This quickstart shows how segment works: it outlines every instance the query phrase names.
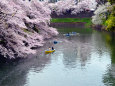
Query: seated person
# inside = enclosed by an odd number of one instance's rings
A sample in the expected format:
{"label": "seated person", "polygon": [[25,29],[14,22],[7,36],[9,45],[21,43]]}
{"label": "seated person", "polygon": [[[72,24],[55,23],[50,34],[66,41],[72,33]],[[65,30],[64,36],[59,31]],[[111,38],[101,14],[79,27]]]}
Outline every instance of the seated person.
{"label": "seated person", "polygon": [[53,46],[52,49],[53,50],[54,50]]}
{"label": "seated person", "polygon": [[49,51],[51,51],[51,48],[49,46]]}

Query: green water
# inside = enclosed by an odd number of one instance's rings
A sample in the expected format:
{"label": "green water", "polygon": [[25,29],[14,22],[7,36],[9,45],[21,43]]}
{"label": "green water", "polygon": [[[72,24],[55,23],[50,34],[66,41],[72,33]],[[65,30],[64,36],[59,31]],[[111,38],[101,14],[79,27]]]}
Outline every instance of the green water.
{"label": "green water", "polygon": [[[37,51],[37,55],[34,57],[8,65],[1,65],[0,68],[0,86],[115,86],[115,41],[114,37],[110,34],[105,32],[100,32],[89,29],[67,28],[58,28],[59,33],[60,32],[59,36],[51,40],[43,47]],[[47,48],[53,46],[56,50],[54,53],[45,55],[44,52]],[[80,34],[78,35],[67,37],[62,35],[69,32],[76,32]],[[53,40],[54,42],[55,40],[59,42],[57,44],[53,44]]]}

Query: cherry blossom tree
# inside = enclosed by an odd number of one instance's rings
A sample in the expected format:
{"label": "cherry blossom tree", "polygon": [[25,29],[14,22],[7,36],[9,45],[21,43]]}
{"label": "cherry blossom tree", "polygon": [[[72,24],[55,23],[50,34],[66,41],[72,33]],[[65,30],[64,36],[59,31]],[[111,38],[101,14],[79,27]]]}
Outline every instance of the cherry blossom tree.
{"label": "cherry blossom tree", "polygon": [[76,14],[81,12],[82,11],[86,11],[87,10],[91,11],[96,9],[97,3],[95,0],[82,0],[78,1],[74,0],[61,0],[55,3],[50,3],[49,5],[49,9],[50,7],[51,11],[57,13],[59,15],[61,15],[69,10],[73,11],[70,13],[72,14]]}
{"label": "cherry blossom tree", "polygon": [[47,39],[57,35],[58,33],[56,29],[48,26],[48,25],[50,22],[50,17],[51,11],[48,7],[41,3],[36,0],[30,0],[32,1],[24,0],[1,0],[0,3],[0,55],[2,55],[4,57],[9,59],[21,57],[28,57],[26,56],[30,54],[34,54],[36,53],[35,49],[39,48],[39,47],[44,45],[45,41],[45,39]]}

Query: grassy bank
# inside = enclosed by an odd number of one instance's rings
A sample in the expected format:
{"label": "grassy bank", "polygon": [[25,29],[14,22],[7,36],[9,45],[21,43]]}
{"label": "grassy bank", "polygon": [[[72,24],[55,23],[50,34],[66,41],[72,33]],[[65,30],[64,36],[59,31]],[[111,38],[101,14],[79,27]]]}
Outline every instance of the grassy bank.
{"label": "grassy bank", "polygon": [[92,22],[91,23],[91,18],[52,18],[51,21],[53,23],[62,23],[71,22],[75,23],[80,22],[85,22],[86,24],[85,25],[86,27],[91,26]]}

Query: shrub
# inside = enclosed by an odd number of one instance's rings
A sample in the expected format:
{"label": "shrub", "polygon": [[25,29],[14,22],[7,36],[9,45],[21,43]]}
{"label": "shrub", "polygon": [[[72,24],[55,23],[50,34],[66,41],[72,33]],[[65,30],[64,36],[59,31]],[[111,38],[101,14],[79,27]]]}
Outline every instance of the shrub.
{"label": "shrub", "polygon": [[111,4],[115,3],[115,0],[108,0]]}
{"label": "shrub", "polygon": [[106,30],[113,31],[115,31],[115,5],[113,5],[110,17],[108,18],[106,22],[107,26]]}
{"label": "shrub", "polygon": [[115,17],[111,17],[105,22],[107,23],[107,27],[106,30],[113,31],[115,31]]}
{"label": "shrub", "polygon": [[92,16],[92,23],[96,25],[99,25],[104,24],[104,23],[107,18],[109,14],[108,11],[110,10],[108,8],[110,7],[110,3],[105,3],[107,4],[99,5],[97,9],[94,13],[96,15]]}

